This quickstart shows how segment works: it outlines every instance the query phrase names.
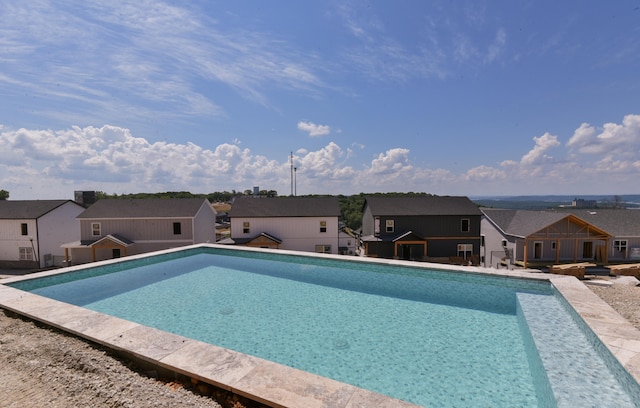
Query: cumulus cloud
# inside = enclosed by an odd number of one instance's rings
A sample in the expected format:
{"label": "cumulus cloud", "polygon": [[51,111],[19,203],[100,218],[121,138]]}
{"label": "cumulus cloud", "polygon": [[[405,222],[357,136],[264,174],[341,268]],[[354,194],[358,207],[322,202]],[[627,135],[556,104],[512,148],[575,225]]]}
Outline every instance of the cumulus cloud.
{"label": "cumulus cloud", "polygon": [[330,126],[326,125],[318,125],[312,122],[299,121],[297,125],[298,129],[309,133],[309,136],[314,137],[327,135],[331,132]]}
{"label": "cumulus cloud", "polygon": [[481,165],[469,169],[463,177],[466,181],[479,182],[490,182],[503,180],[507,178],[507,173],[503,170],[494,168],[489,166]]}
{"label": "cumulus cloud", "polygon": [[640,159],[640,115],[636,114],[625,115],[621,124],[611,123],[605,123],[601,129],[598,129],[585,122],[576,129],[573,135],[567,143],[567,147],[573,151],[585,154],[590,154],[599,155],[603,154],[608,155],[614,154],[625,158]]}
{"label": "cumulus cloud", "polygon": [[[185,190],[196,192],[231,190],[241,191],[256,185],[288,195],[291,178],[289,157],[274,160],[254,153],[237,142],[220,144],[210,149],[191,143],[154,142],[135,136],[126,128],[106,125],[101,127],[74,127],[58,130],[0,128],[0,188],[10,191],[12,199],[35,198],[71,198],[73,190],[84,189],[121,193]],[[438,194],[490,194],[496,191],[506,194],[543,192],[553,188],[558,192],[592,188],[594,180],[603,180],[608,190],[626,191],[634,186],[640,173],[639,115],[627,115],[621,124],[606,123],[599,129],[586,123],[578,127],[566,145],[569,154],[564,155],[558,137],[547,133],[533,139],[534,146],[518,160],[506,159],[493,166],[479,164],[455,173],[447,169],[414,164],[409,149],[398,147],[374,154],[369,161],[363,160],[364,147],[354,144],[343,148],[333,141],[316,150],[301,147],[295,150],[294,164],[297,168],[297,191],[301,194],[349,194],[380,191],[423,191]]]}
{"label": "cumulus cloud", "polygon": [[521,163],[524,165],[535,165],[545,163],[553,158],[547,154],[549,150],[560,145],[560,143],[557,139],[557,136],[552,135],[547,132],[543,136],[533,138],[535,144],[534,148],[521,158]]}

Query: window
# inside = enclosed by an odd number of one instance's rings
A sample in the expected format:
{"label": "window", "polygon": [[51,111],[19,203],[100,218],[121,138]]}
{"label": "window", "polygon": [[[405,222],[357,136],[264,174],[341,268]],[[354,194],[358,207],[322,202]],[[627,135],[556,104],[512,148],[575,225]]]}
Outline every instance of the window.
{"label": "window", "polygon": [[327,225],[326,221],[320,221],[320,232],[323,233],[327,232]]}
{"label": "window", "polygon": [[461,219],[461,231],[464,232],[469,232],[470,230],[470,220],[468,219]]}
{"label": "window", "polygon": [[173,234],[176,235],[181,235],[181,223],[179,222],[174,222],[173,225]]}
{"label": "window", "polygon": [[481,235],[481,241],[480,245],[481,247],[485,247],[485,235]]}
{"label": "window", "polygon": [[472,254],[473,250],[473,244],[458,244],[457,247],[457,256],[466,259],[470,258]]}
{"label": "window", "polygon": [[626,252],[627,248],[627,240],[614,240],[613,244],[614,248],[614,250],[622,252]]}
{"label": "window", "polygon": [[243,233],[246,234],[250,233],[250,223],[248,222],[243,222]]}
{"label": "window", "polygon": [[20,256],[20,260],[23,261],[30,261],[34,260],[33,256],[33,252],[32,248],[26,247],[20,247],[19,250]]}
{"label": "window", "polygon": [[315,252],[318,253],[331,253],[331,245],[316,245],[315,248]]}
{"label": "window", "polygon": [[101,224],[99,223],[93,223],[91,224],[92,236],[96,237],[97,236],[101,236]]}
{"label": "window", "polygon": [[21,235],[25,236],[28,235],[28,224],[24,223],[22,223],[21,226]]}
{"label": "window", "polygon": [[502,242],[502,247],[506,248],[507,246],[507,240],[503,239]]}
{"label": "window", "polygon": [[552,251],[556,251],[557,245],[556,247],[556,243],[557,242],[553,241],[551,243],[551,249]]}
{"label": "window", "polygon": [[394,232],[394,220],[386,220],[386,231],[387,233],[391,233]]}

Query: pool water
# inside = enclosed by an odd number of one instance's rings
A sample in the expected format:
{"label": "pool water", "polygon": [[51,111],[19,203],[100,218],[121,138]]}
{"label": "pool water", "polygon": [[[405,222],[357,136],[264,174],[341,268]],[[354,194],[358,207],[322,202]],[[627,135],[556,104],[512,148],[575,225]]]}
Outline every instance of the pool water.
{"label": "pool water", "polygon": [[[92,271],[87,278],[56,284],[28,283],[32,292],[153,327],[294,367],[424,406],[452,407],[511,406],[525,407],[562,405],[562,398],[553,398],[552,392],[564,394],[575,386],[576,380],[566,386],[550,384],[557,372],[573,381],[565,366],[545,372],[541,367],[555,364],[535,347],[544,349],[545,333],[523,322],[537,305],[546,305],[536,315],[567,315],[547,283],[404,268],[330,261],[299,262],[299,257],[248,256],[224,256],[217,253],[199,253],[194,255],[109,273]],[[605,379],[605,388],[612,390],[599,406],[614,401],[616,406],[635,406],[601,360],[591,355],[585,364],[593,367],[598,376]],[[549,337],[568,336],[578,341],[570,347],[593,348],[588,338],[565,330],[578,330],[563,320]],[[589,402],[603,393],[594,384]]]}

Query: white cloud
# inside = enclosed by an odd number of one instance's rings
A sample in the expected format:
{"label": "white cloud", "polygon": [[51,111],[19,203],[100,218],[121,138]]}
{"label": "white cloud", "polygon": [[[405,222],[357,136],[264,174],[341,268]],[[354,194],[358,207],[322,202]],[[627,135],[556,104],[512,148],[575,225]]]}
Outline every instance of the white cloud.
{"label": "white cloud", "polygon": [[551,149],[560,145],[557,139],[557,136],[552,135],[547,132],[543,135],[539,137],[534,137],[535,144],[534,148],[521,158],[521,164],[526,165],[536,165],[546,163],[553,158],[546,153]]}
{"label": "white cloud", "polygon": [[330,134],[331,130],[329,125],[318,125],[311,122],[299,121],[297,125],[298,129],[309,133],[309,136],[314,137],[326,135]]}
{"label": "white cloud", "polygon": [[610,123],[605,123],[600,131],[595,127],[585,123],[575,130],[573,135],[567,144],[567,147],[576,152],[584,154],[601,155],[615,155],[621,158],[634,161],[640,159],[640,114],[628,114],[623,119],[622,124]]}
{"label": "white cloud", "polygon": [[[0,187],[11,192],[11,199],[70,198],[73,190],[86,189],[117,193],[152,192],[174,190],[209,192],[235,189],[241,191],[256,185],[286,195],[290,192],[291,170],[288,156],[280,161],[256,154],[236,143],[222,143],[211,150],[192,143],[153,142],[133,135],[128,129],[107,125],[100,127],[75,127],[59,130],[23,129],[13,130],[0,125]],[[367,162],[362,163],[363,147],[355,144],[344,149],[333,141],[316,150],[301,147],[294,151],[294,164],[297,168],[297,193],[302,194],[350,194],[380,191],[421,191],[439,194],[457,194],[466,195],[560,193],[572,191],[592,191],[593,183],[601,183],[605,192],[621,193],[633,189],[640,174],[640,159],[638,135],[638,115],[628,115],[621,124],[606,124],[599,132],[589,125],[580,125],[567,145],[570,154],[563,158],[560,149],[557,158],[551,156],[550,151],[561,147],[557,137],[548,133],[534,139],[534,147],[519,160],[505,159],[498,166],[476,165],[457,173],[445,169],[414,165],[409,149],[397,147],[376,154]]]}

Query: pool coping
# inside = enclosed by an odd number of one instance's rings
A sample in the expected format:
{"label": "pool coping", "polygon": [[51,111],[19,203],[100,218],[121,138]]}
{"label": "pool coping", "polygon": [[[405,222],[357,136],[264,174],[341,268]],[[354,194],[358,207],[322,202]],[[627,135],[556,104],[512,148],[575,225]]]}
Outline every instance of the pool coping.
{"label": "pool coping", "polygon": [[[324,377],[259,358],[163,331],[16,289],[4,284],[83,269],[89,264],[87,264],[0,280],[0,307],[97,343],[115,351],[128,354],[145,362],[210,384],[273,407],[337,407],[352,408],[369,406],[408,408],[416,405]],[[445,271],[548,281],[582,318],[588,327],[606,347],[633,379],[640,384],[640,331],[625,319],[575,277],[544,274],[536,270],[508,270],[478,267],[468,267],[385,259],[352,257],[291,251],[277,250],[278,254],[318,257],[390,265],[406,266]],[[96,262],[92,266],[112,264],[124,259],[131,260],[162,254],[206,247],[273,253],[273,249],[241,248],[212,244],[199,244],[147,254],[141,254],[115,260]]]}

